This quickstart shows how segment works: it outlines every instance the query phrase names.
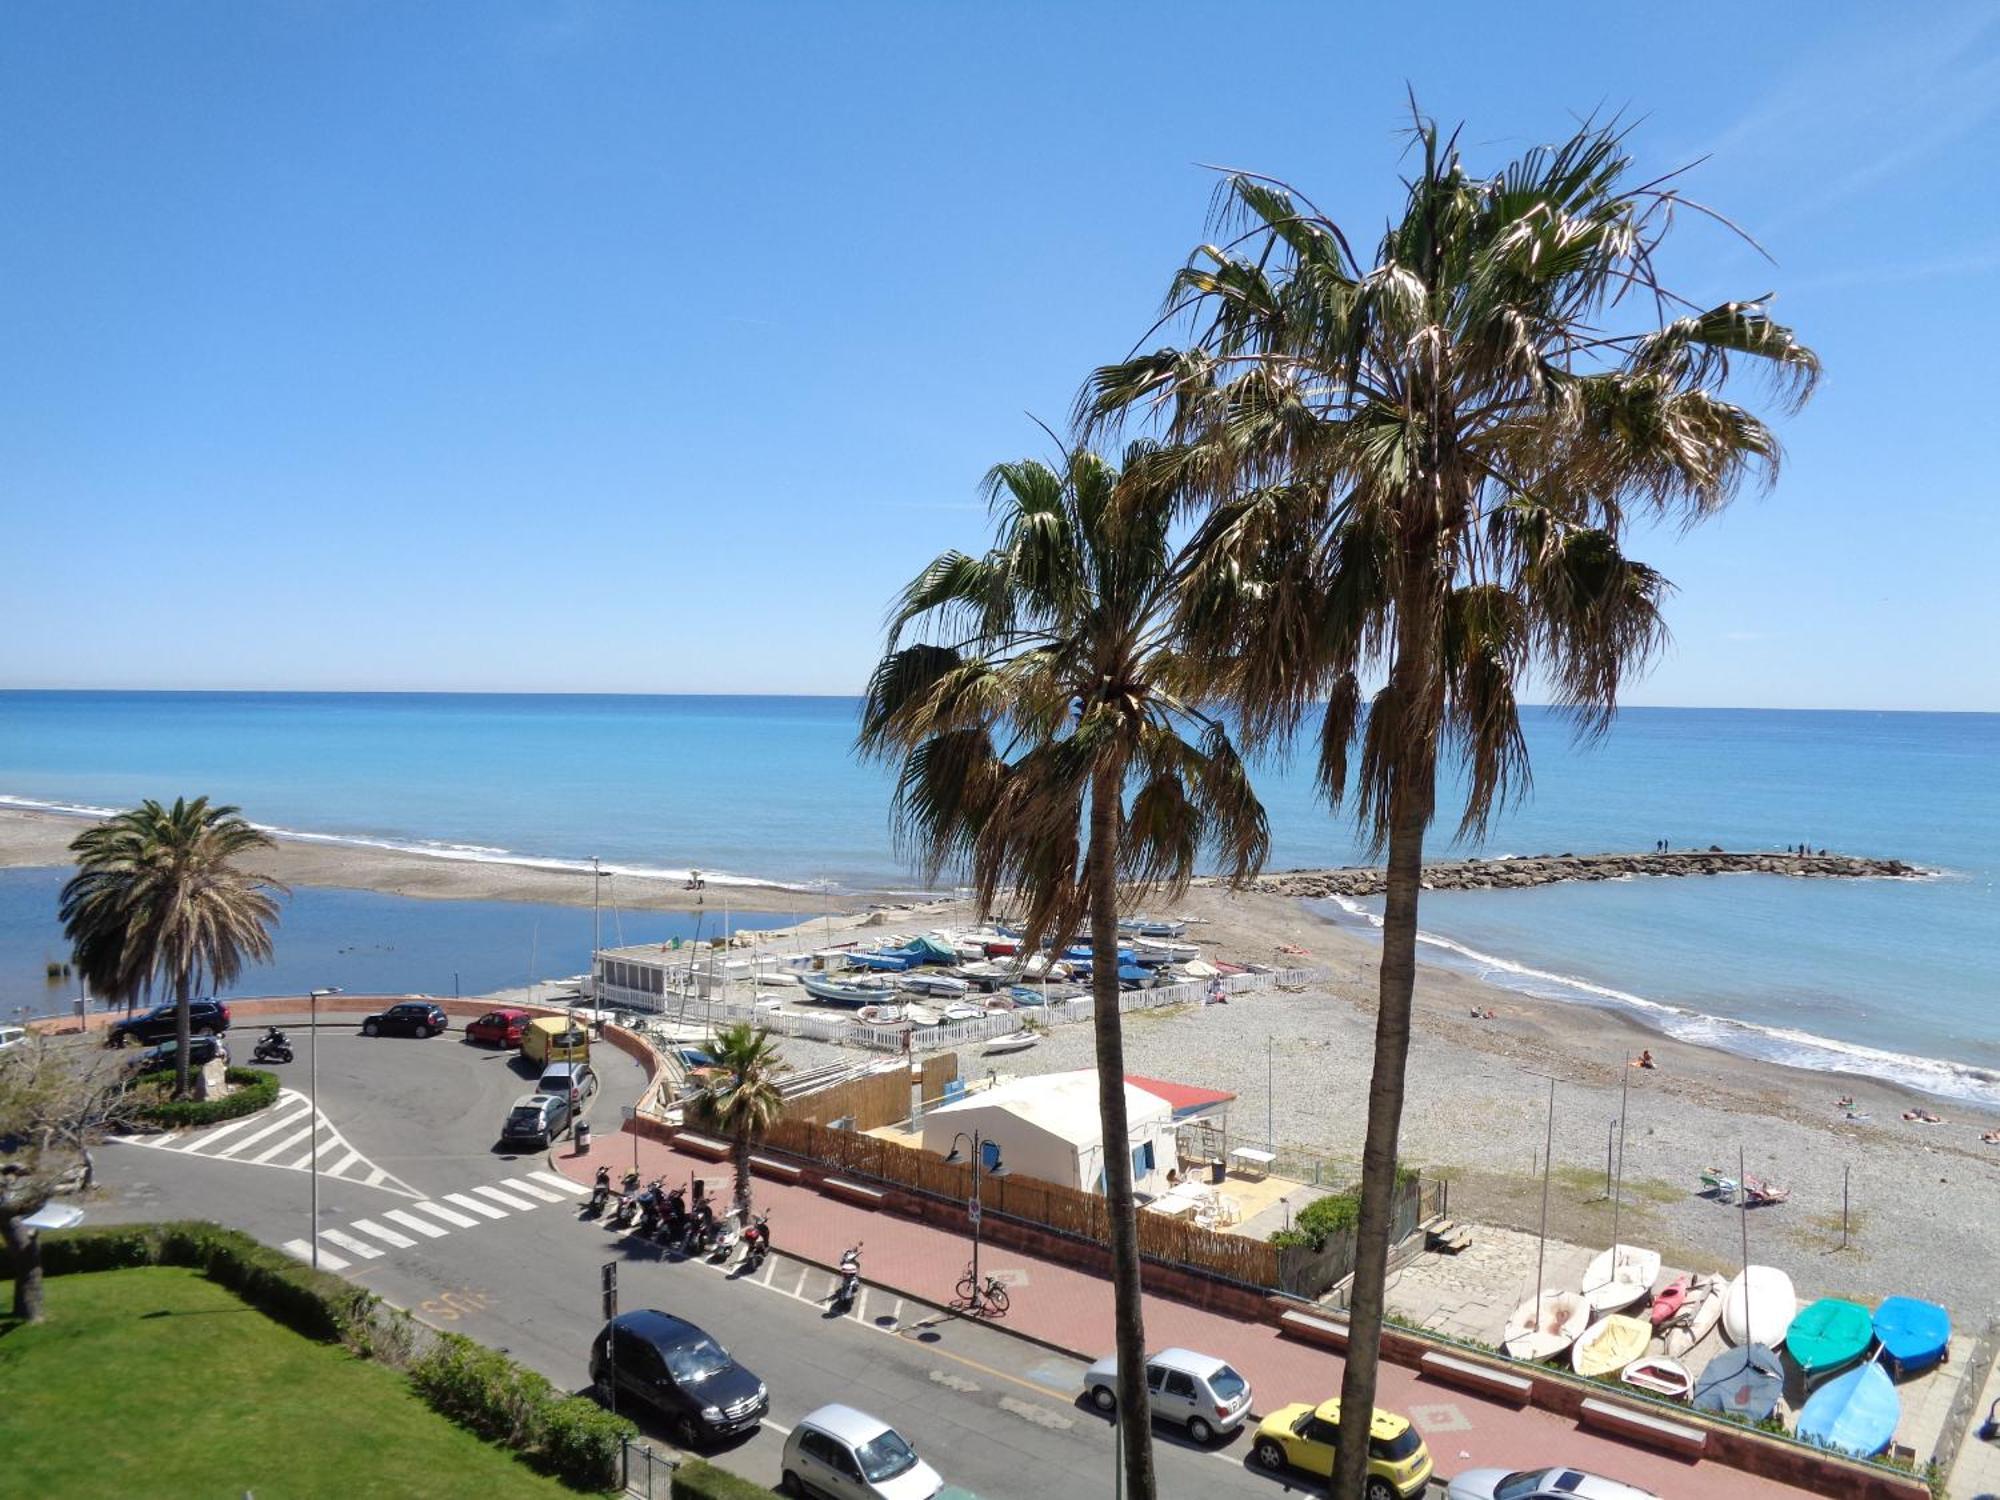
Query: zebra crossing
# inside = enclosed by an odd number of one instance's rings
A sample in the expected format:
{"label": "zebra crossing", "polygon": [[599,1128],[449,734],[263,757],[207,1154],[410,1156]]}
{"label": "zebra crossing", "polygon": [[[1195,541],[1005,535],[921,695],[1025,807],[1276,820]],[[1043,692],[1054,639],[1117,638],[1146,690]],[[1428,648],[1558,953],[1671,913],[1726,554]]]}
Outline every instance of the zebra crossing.
{"label": "zebra crossing", "polygon": [[[590,1196],[591,1189],[553,1173],[536,1169],[496,1182],[430,1198],[414,1193],[408,1205],[353,1220],[342,1227],[319,1230],[318,1266],[337,1272],[386,1255],[388,1251],[417,1248],[427,1242],[551,1204],[575,1205]],[[286,1242],[279,1248],[308,1263],[315,1259],[313,1242],[303,1238]]]}
{"label": "zebra crossing", "polygon": [[349,1143],[323,1112],[315,1112],[306,1095],[287,1087],[268,1110],[192,1131],[113,1137],[116,1143],[207,1159],[301,1171],[308,1170],[317,1155],[319,1174],[416,1199],[423,1194],[371,1161]]}

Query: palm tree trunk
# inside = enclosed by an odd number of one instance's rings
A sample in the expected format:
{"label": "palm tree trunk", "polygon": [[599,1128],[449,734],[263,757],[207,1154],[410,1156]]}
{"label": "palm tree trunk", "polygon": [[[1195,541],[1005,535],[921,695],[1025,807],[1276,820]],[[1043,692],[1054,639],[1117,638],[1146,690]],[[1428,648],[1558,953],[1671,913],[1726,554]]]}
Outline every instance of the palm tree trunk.
{"label": "palm tree trunk", "polygon": [[1156,1500],[1148,1388],[1139,1247],[1126,1102],[1117,951],[1117,860],[1120,831],[1120,778],[1115,769],[1100,769],[1094,777],[1086,871],[1090,913],[1093,1013],[1099,1092],[1104,1191],[1112,1254],[1119,1437],[1123,1451],[1124,1495],[1133,1500]]}
{"label": "palm tree trunk", "polygon": [[13,1317],[24,1323],[34,1323],[43,1320],[43,1275],[39,1234],[21,1223],[19,1217],[11,1214],[0,1218],[0,1238],[4,1238],[14,1275]]}
{"label": "palm tree trunk", "polygon": [[749,1124],[746,1120],[739,1124],[734,1134],[732,1160],[735,1173],[734,1204],[739,1219],[739,1228],[749,1226],[752,1194],[750,1177],[751,1135]]}
{"label": "palm tree trunk", "polygon": [[190,1091],[190,1076],[189,1057],[191,1045],[191,1029],[190,1006],[191,976],[184,971],[176,975],[176,1032],[177,1046],[175,1067],[176,1075],[174,1098],[186,1098]]}

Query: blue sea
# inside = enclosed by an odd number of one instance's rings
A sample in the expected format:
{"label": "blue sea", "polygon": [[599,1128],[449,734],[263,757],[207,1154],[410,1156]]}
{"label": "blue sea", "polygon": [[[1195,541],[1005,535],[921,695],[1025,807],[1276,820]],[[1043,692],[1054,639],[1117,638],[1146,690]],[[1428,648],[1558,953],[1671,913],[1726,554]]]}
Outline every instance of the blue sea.
{"label": "blue sea", "polygon": [[[1580,746],[1558,714],[1526,712],[1535,786],[1477,845],[1454,843],[1444,818],[1431,846],[1437,857],[1648,849],[1660,837],[1679,847],[1769,848],[1796,844],[1903,858],[1939,872],[1923,882],[1802,881],[1747,876],[1426,895],[1422,913],[1434,958],[1555,999],[1623,1009],[1669,1031],[1763,1057],[1897,1078],[1946,1095],[2000,1100],[2000,715],[1627,709],[1605,739]],[[436,857],[653,871],[703,870],[713,888],[740,881],[743,908],[812,910],[816,885],[915,887],[917,877],[896,859],[888,821],[889,773],[852,758],[856,702],[837,698],[0,692],[0,800],[85,811],[201,791],[238,804],[257,822],[300,835],[417,850]],[[479,953],[500,984],[523,980],[538,923],[580,946],[539,965],[545,975],[583,968],[589,913],[497,903],[411,901],[341,892],[299,891],[282,937],[288,951],[393,930],[398,954],[377,970],[381,987],[437,991]],[[1352,825],[1315,801],[1306,768],[1270,763],[1256,777],[1272,819],[1274,868],[1362,861]],[[45,893],[28,873],[0,880],[0,1009],[12,1009],[19,971],[39,984],[49,921],[31,931]],[[1365,925],[1364,907],[1332,914]]]}

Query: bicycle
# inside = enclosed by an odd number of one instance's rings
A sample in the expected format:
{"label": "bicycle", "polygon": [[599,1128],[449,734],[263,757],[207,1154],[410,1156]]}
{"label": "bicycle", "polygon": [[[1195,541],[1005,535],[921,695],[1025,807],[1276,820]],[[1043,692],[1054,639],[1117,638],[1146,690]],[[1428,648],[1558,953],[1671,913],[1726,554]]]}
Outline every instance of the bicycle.
{"label": "bicycle", "polygon": [[1005,1286],[997,1276],[988,1275],[981,1286],[970,1267],[956,1286],[956,1305],[971,1312],[973,1316],[1005,1316],[1009,1307],[1009,1297]]}

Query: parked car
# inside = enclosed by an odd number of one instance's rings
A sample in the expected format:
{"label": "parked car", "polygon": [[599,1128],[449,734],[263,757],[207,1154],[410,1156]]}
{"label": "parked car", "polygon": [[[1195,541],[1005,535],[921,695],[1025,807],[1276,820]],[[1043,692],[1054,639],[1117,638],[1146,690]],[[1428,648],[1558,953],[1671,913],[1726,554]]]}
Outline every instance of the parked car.
{"label": "parked car", "polygon": [[[1150,1409],[1155,1417],[1181,1424],[1196,1443],[1207,1444],[1218,1434],[1234,1433],[1246,1420],[1252,1400],[1249,1383],[1224,1360],[1181,1348],[1166,1348],[1149,1357],[1147,1364]],[[1108,1413],[1116,1411],[1116,1356],[1110,1356],[1091,1366],[1085,1373],[1084,1388],[1097,1410]]]}
{"label": "parked car", "polygon": [[[198,1033],[190,1037],[189,1058],[190,1068],[201,1068],[219,1056],[226,1064],[229,1059],[227,1048],[217,1037],[209,1033]],[[174,1067],[178,1045],[177,1040],[168,1040],[146,1050],[131,1064],[135,1073]]]}
{"label": "parked car", "polygon": [[1512,1472],[1495,1468],[1467,1471],[1449,1481],[1448,1500],[1659,1500],[1653,1492],[1570,1468],[1556,1467]]}
{"label": "parked car", "polygon": [[[165,1004],[113,1024],[106,1034],[106,1046],[119,1047],[135,1042],[150,1045],[173,1039],[177,1036],[176,1009],[175,1004]],[[189,1002],[190,1034],[227,1032],[231,1023],[229,1007],[215,999],[196,999]]]}
{"label": "parked car", "polygon": [[574,1114],[582,1115],[599,1089],[599,1078],[588,1062],[559,1062],[548,1065],[537,1084],[537,1092],[543,1094],[560,1094],[567,1099]]}
{"label": "parked car", "polygon": [[500,1008],[464,1025],[463,1034],[466,1040],[490,1044],[506,1048],[519,1047],[525,1026],[531,1018],[528,1012],[511,1008]]}
{"label": "parked car", "polygon": [[380,1013],[368,1016],[361,1023],[361,1034],[365,1036],[390,1035],[410,1035],[423,1039],[448,1029],[448,1019],[441,1007],[429,1002],[412,1001],[399,1003]]}
{"label": "parked car", "polygon": [[[1340,1403],[1336,1397],[1314,1407],[1304,1403],[1291,1403],[1268,1415],[1259,1426],[1252,1454],[1259,1467],[1276,1474],[1292,1469],[1323,1477],[1331,1477],[1338,1438]],[[1372,1418],[1366,1500],[1407,1500],[1424,1492],[1434,1465],[1426,1446],[1409,1418],[1377,1408]]]}
{"label": "parked car", "polygon": [[842,1404],[828,1404],[806,1415],[786,1438],[782,1463],[782,1489],[793,1496],[818,1496],[833,1500],[934,1500],[943,1490],[943,1480],[896,1430],[876,1418]]}
{"label": "parked car", "polygon": [[542,1068],[556,1061],[588,1061],[590,1047],[590,1032],[566,1017],[535,1017],[524,1026],[520,1043],[522,1055]]}
{"label": "parked car", "polygon": [[525,1144],[535,1148],[546,1148],[573,1124],[574,1113],[566,1096],[537,1093],[516,1100],[501,1131],[501,1142],[505,1145]]}
{"label": "parked car", "polygon": [[625,1312],[603,1327],[593,1344],[589,1366],[592,1380],[601,1392],[615,1388],[618,1411],[629,1414],[635,1404],[660,1418],[686,1447],[757,1427],[769,1409],[767,1386],[698,1326],[655,1308]]}
{"label": "parked car", "polygon": [[28,1038],[28,1032],[24,1027],[12,1025],[0,1025],[0,1052],[24,1046]]}

